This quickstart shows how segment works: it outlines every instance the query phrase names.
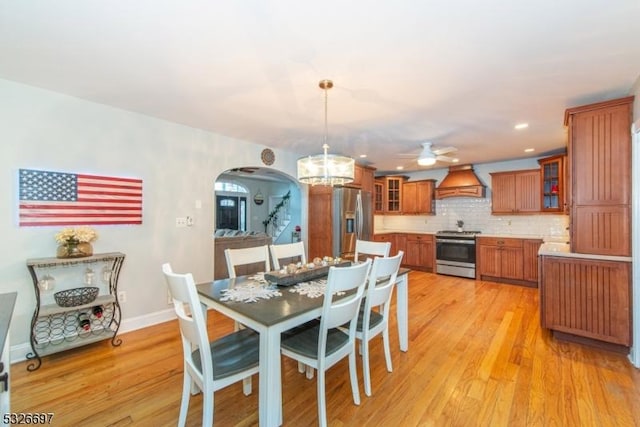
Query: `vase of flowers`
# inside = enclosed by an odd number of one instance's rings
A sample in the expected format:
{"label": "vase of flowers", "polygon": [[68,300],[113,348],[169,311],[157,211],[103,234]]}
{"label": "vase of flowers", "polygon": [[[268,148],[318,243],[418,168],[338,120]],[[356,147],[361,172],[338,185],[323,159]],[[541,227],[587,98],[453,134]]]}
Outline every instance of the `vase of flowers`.
{"label": "vase of flowers", "polygon": [[458,232],[462,232],[463,230],[464,222],[461,220],[457,220],[457,230]]}
{"label": "vase of flowers", "polygon": [[89,227],[79,227],[77,228],[66,228],[62,230],[55,235],[55,238],[59,245],[56,254],[57,258],[74,258],[85,257],[93,255],[93,248],[91,243],[97,239],[98,235],[96,231]]}

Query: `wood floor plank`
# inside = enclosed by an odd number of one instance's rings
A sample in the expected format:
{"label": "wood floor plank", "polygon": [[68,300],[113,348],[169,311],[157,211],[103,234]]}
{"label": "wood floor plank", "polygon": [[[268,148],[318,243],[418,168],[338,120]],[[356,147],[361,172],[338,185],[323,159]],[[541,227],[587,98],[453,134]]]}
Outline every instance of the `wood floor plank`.
{"label": "wood floor plank", "polygon": [[[557,341],[548,331],[540,328],[537,289],[411,271],[409,282],[409,352],[399,352],[396,320],[392,317],[390,326],[393,372],[386,371],[381,339],[373,339],[370,347],[373,396],[365,397],[362,384],[362,362],[357,360],[361,397],[360,406],[353,405],[346,359],[328,370],[326,376],[328,423],[332,426],[384,425],[389,426],[591,426],[640,426],[640,371],[631,366],[626,356],[577,344]],[[182,357],[178,324],[172,321],[122,335],[123,344],[116,348],[106,341],[45,357],[39,371],[27,372],[25,361],[12,366],[12,412],[55,412],[53,426],[175,426],[179,411],[182,382]],[[284,426],[317,426],[316,382],[297,372],[296,362],[282,358]],[[253,377],[253,394],[244,397],[240,383],[215,392],[215,419],[218,426],[254,426],[258,424],[258,377]],[[210,339],[232,332],[234,322],[211,311],[208,317]],[[192,395],[187,426],[201,426],[202,395]]]}

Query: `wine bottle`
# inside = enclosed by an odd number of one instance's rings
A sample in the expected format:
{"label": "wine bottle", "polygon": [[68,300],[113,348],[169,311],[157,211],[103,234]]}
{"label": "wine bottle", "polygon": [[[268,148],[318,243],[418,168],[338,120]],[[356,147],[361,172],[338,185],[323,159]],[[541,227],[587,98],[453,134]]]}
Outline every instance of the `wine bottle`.
{"label": "wine bottle", "polygon": [[94,306],[92,309],[92,311],[93,315],[97,318],[102,318],[103,314],[103,307],[101,306]]}
{"label": "wine bottle", "polygon": [[78,315],[78,320],[80,327],[86,331],[90,330],[90,323],[89,316],[88,314],[84,312],[80,312]]}

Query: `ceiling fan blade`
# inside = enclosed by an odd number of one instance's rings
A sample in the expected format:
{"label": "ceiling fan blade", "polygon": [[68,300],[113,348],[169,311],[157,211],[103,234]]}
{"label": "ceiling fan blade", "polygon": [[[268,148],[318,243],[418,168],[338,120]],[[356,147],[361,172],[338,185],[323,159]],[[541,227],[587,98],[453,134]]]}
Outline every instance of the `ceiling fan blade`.
{"label": "ceiling fan blade", "polygon": [[436,158],[437,161],[448,162],[452,163],[456,161],[456,159],[452,157],[440,155],[436,156]]}
{"label": "ceiling fan blade", "polygon": [[433,153],[437,155],[441,155],[453,152],[458,151],[458,149],[454,147],[450,146],[448,147],[444,147],[433,150]]}

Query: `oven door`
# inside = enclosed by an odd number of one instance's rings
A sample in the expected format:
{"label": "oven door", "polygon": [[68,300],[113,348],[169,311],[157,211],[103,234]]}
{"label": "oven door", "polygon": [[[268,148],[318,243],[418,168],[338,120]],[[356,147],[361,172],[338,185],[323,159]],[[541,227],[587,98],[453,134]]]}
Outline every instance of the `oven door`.
{"label": "oven door", "polygon": [[476,257],[475,244],[475,240],[461,239],[452,239],[436,238],[436,261],[446,261],[458,263],[475,265]]}

